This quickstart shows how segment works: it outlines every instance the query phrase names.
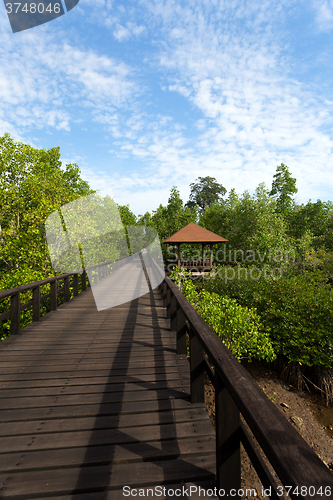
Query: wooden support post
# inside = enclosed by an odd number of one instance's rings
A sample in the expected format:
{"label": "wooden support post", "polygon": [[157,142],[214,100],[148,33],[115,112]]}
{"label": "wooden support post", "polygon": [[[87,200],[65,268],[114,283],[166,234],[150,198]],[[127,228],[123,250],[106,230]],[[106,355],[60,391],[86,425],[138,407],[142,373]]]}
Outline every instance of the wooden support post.
{"label": "wooden support post", "polygon": [[[230,497],[230,489],[240,490],[241,486],[240,434],[240,418],[238,408],[231,396],[222,379],[215,369],[215,401],[216,423],[216,463],[217,485],[218,489],[223,488]],[[235,498],[240,500],[242,496],[235,496]]]}
{"label": "wooden support post", "polygon": [[93,273],[93,272],[90,268],[87,273],[88,275],[88,281],[90,286],[92,285]]}
{"label": "wooden support post", "polygon": [[73,288],[74,296],[78,296],[79,292],[78,294],[78,274],[75,274],[73,277]]}
{"label": "wooden support post", "polygon": [[18,292],[11,296],[11,301],[10,316],[11,324],[10,331],[11,335],[20,333],[20,292]]}
{"label": "wooden support post", "polygon": [[171,292],[170,288],[167,289],[166,301],[167,317],[169,320],[170,316],[170,312],[171,296]]}
{"label": "wooden support post", "polygon": [[178,250],[178,267],[179,271],[181,269],[180,258],[180,245],[179,243],[177,244]]}
{"label": "wooden support post", "polygon": [[213,254],[213,244],[210,244],[210,268],[212,268]]}
{"label": "wooden support post", "polygon": [[182,310],[179,308],[177,312],[177,322],[176,326],[177,334],[177,354],[186,354],[187,352],[186,340],[187,326],[186,319],[184,314]]}
{"label": "wooden support post", "polygon": [[37,287],[33,289],[33,311],[32,320],[33,322],[37,322],[40,321],[40,286],[37,286]]}
{"label": "wooden support post", "polygon": [[177,308],[178,306],[177,301],[174,295],[172,295],[170,301],[170,325],[171,331],[176,331],[177,329]]}
{"label": "wooden support post", "polygon": [[204,352],[202,347],[199,341],[192,328],[190,326],[190,377],[191,399],[191,403],[200,403],[204,402]]}
{"label": "wooden support post", "polygon": [[87,276],[85,268],[84,270],[83,268],[81,285],[82,287],[82,291],[85,291],[86,289],[86,278]]}
{"label": "wooden support post", "polygon": [[206,265],[204,263],[204,258],[205,254],[204,250],[205,246],[206,245],[202,244],[202,266]]}
{"label": "wooden support post", "polygon": [[69,278],[68,275],[65,279],[64,277],[64,301],[67,302],[70,300],[70,293],[69,282]]}
{"label": "wooden support post", "polygon": [[51,311],[56,311],[57,309],[57,280],[55,279],[50,285],[50,301]]}
{"label": "wooden support post", "polygon": [[162,296],[163,306],[165,309],[166,305],[167,289],[167,285],[165,281],[163,281],[162,284]]}

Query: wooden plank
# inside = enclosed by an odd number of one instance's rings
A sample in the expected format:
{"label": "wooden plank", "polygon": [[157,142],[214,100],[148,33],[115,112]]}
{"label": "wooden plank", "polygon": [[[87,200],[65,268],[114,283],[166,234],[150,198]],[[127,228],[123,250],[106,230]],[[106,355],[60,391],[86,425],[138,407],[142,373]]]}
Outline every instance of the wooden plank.
{"label": "wooden plank", "polygon": [[3,453],[17,451],[26,452],[24,451],[44,450],[74,447],[81,447],[114,444],[121,444],[138,442],[142,443],[151,440],[166,440],[194,436],[213,436],[213,430],[208,419],[203,420],[159,425],[128,427],[123,429],[116,428],[114,429],[93,429],[88,431],[60,432],[48,434],[39,434],[18,436],[0,437],[0,448]]}
{"label": "wooden plank", "polygon": [[169,338],[159,341],[151,337],[137,341],[132,338],[131,340],[127,341],[120,340],[111,344],[103,343],[89,344],[78,347],[74,343],[72,347],[67,344],[65,346],[54,346],[44,345],[38,348],[35,346],[23,349],[15,348],[0,351],[0,357],[10,356],[13,358],[28,358],[33,354],[37,355],[42,354],[48,356],[62,354],[65,352],[69,355],[79,356],[86,353],[87,347],[89,347],[89,355],[106,354],[111,354],[115,352],[119,349],[124,350],[137,350],[157,348],[160,350],[164,348],[170,348],[174,349],[175,342]]}
{"label": "wooden plank", "polygon": [[180,380],[189,382],[189,371],[165,373],[165,372],[155,374],[131,376],[130,375],[120,376],[112,375],[108,376],[76,377],[67,376],[60,379],[59,377],[49,378],[41,377],[36,379],[35,377],[27,379],[18,379],[3,381],[2,380],[1,387],[6,390],[19,388],[22,389],[48,387],[59,387],[64,385],[68,386],[94,385],[119,384],[125,384],[130,382],[135,383],[149,383],[173,381]]}
{"label": "wooden plank", "polygon": [[51,406],[60,406],[88,404],[105,403],[129,402],[138,401],[147,401],[160,399],[181,398],[188,397],[188,394],[181,388],[174,388],[172,389],[150,390],[139,392],[135,391],[129,392],[125,392],[101,394],[60,395],[50,396],[11,398],[3,398],[1,401],[1,408],[4,410],[8,409],[27,408]]}
{"label": "wooden plank", "polygon": [[147,441],[143,447],[141,443],[131,443],[124,445],[91,446],[87,449],[83,447],[75,448],[59,449],[55,449],[44,451],[36,451],[9,453],[0,455],[0,471],[13,473],[27,471],[35,469],[41,469],[45,470],[54,468],[75,467],[85,466],[94,464],[99,465],[104,465],[110,463],[111,459],[113,464],[140,462],[144,461],[165,459],[172,460],[182,455],[195,454],[199,456],[204,456],[208,454],[214,454],[214,437],[210,436],[191,437],[164,441]]}
{"label": "wooden plank", "polygon": [[[135,363],[131,363],[132,367],[139,367],[146,368],[154,366],[156,367],[167,367],[181,364],[181,360],[171,356],[167,356],[155,359],[153,363],[152,360],[142,359],[136,360]],[[27,366],[26,370],[30,372],[36,371],[38,372],[59,371],[59,364],[43,364],[42,362],[37,366]],[[81,368],[79,369],[89,370],[96,369],[94,370],[111,368],[111,363],[99,363],[98,365],[87,361],[75,364]],[[24,365],[13,366],[8,362],[8,366],[4,366],[1,373],[17,373],[19,367],[25,370]],[[115,360],[112,364],[112,368],[118,367],[119,369],[129,367],[129,362],[122,359],[115,358]],[[183,364],[183,365],[188,367],[186,359]],[[68,368],[68,364],[64,363],[64,366]],[[72,370],[76,370],[74,366]]]}
{"label": "wooden plank", "polygon": [[141,402],[113,403],[75,405],[57,406],[59,407],[51,406],[4,410],[0,410],[0,423],[5,422],[22,421],[30,419],[42,420],[56,418],[70,418],[87,416],[117,415],[121,412],[123,414],[133,414],[137,415],[146,412],[155,412],[171,410],[176,410],[200,406],[191,404],[189,398],[179,399],[170,399],[145,401]]}
{"label": "wooden plank", "polygon": [[87,467],[83,469],[72,468],[57,470],[39,471],[33,471],[18,473],[8,480],[8,474],[0,474],[0,483],[4,484],[4,488],[1,493],[3,498],[17,497],[25,499],[28,491],[30,496],[42,494],[49,494],[50,496],[72,494],[76,492],[92,492],[107,489],[119,489],[126,485],[146,486],[150,485],[163,484],[185,480],[214,480],[215,459],[209,456],[203,458],[196,456],[187,456],[183,459],[149,462],[130,463],[131,474],[127,464],[120,464],[91,467]]}
{"label": "wooden plank", "polygon": [[55,364],[60,363],[65,364],[70,362],[75,363],[79,361],[92,362],[100,361],[101,362],[107,363],[119,358],[119,356],[123,356],[124,360],[128,359],[132,362],[141,361],[143,356],[151,359],[152,360],[161,358],[162,359],[166,359],[171,357],[175,354],[175,350],[171,347],[162,346],[162,347],[157,346],[156,349],[152,348],[135,348],[132,350],[127,349],[125,350],[120,349],[117,351],[108,353],[108,352],[101,354],[97,353],[73,355],[69,355],[66,353],[61,353],[53,355],[48,355],[40,354],[28,356],[6,356],[0,357],[0,363],[4,366],[20,366],[33,363],[50,364]]}
{"label": "wooden plank", "polygon": [[[144,382],[139,380],[135,383],[130,382],[117,384],[114,383],[110,384],[108,383],[104,384],[68,385],[64,384],[60,386],[29,388],[29,398],[45,396],[51,396],[99,394],[120,393],[144,391],[167,389],[168,388],[176,390],[189,390],[189,385],[187,380],[182,380],[178,379],[177,383],[164,381],[156,382]],[[0,405],[2,400],[2,399],[17,398],[23,398],[26,396],[27,392],[26,388],[20,388],[18,389],[6,389],[0,390]]]}
{"label": "wooden plank", "polygon": [[[99,429],[133,427],[133,414],[119,414],[121,415],[85,417],[74,417],[63,419],[33,420],[2,423],[0,429],[0,437],[9,436],[16,436],[28,434],[39,434],[44,433],[78,431],[93,429]],[[142,426],[159,425],[168,424],[176,422],[190,422],[200,420],[206,420],[207,415],[204,408],[186,408],[186,410],[153,412],[138,414],[135,418],[135,424]]]}
{"label": "wooden plank", "polygon": [[138,367],[118,369],[117,368],[101,369],[97,367],[95,370],[78,370],[68,371],[68,367],[60,371],[59,370],[46,372],[46,370],[29,372],[26,371],[18,373],[4,373],[0,374],[0,382],[13,381],[26,381],[30,380],[35,381],[41,380],[64,379],[80,380],[80,378],[88,378],[90,379],[102,377],[108,377],[116,380],[119,376],[123,381],[127,377],[129,378],[138,376],[143,377],[148,377],[147,380],[151,377],[163,375],[170,376],[180,374],[178,375],[186,377],[189,373],[188,365],[178,364],[174,363],[173,365],[156,367],[152,366],[141,368],[143,367]]}

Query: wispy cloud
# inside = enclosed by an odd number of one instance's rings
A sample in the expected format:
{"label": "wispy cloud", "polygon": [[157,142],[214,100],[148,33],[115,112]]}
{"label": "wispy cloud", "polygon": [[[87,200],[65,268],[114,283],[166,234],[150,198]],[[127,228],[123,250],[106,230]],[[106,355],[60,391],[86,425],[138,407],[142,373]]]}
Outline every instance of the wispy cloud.
{"label": "wispy cloud", "polygon": [[313,0],[313,6],[316,12],[316,19],[317,25],[320,31],[327,32],[333,30],[333,4],[332,0]]}
{"label": "wispy cloud", "polygon": [[[5,34],[6,44],[0,44],[0,116],[8,118],[22,133],[34,127],[70,131],[70,124],[76,119],[77,107],[84,113],[85,108],[93,108],[95,112],[107,108],[114,110],[126,104],[135,90],[135,85],[131,79],[130,68],[125,64],[105,55],[100,55],[93,50],[76,47],[67,42],[59,43],[54,35],[41,32],[33,32],[14,38]],[[8,57],[9,52],[13,57]]]}

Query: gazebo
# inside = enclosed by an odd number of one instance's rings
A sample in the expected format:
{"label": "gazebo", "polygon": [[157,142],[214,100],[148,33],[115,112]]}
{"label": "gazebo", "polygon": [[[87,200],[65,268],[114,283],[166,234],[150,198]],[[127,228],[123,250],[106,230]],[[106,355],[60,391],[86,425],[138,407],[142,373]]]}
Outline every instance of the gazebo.
{"label": "gazebo", "polygon": [[177,245],[178,249],[178,267],[180,270],[180,246],[182,243],[201,244],[202,246],[202,261],[204,266],[204,251],[205,245],[210,245],[210,268],[212,268],[213,245],[219,243],[227,242],[228,240],[208,230],[203,228],[192,222],[163,241],[163,243],[168,243],[173,245]]}

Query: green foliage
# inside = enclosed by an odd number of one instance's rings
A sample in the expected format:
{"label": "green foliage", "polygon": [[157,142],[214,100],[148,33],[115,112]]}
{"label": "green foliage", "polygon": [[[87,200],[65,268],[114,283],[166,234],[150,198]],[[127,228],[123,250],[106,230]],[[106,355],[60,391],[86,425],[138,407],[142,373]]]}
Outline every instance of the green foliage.
{"label": "green foliage", "polygon": [[[236,300],[228,297],[222,297],[215,293],[210,293],[204,289],[198,292],[192,280],[185,277],[185,281],[182,284],[182,291],[187,299],[197,311],[200,315],[211,327],[217,334],[238,360],[255,358],[270,361],[275,359],[275,354],[267,333],[263,331],[261,322],[255,308],[244,307],[238,304]],[[175,281],[179,284],[181,281],[178,276]],[[176,277],[174,272],[173,277]]]}
{"label": "green foliage", "polygon": [[[79,167],[75,164],[69,164],[63,171],[60,159],[60,148],[42,149],[38,150],[22,143],[15,143],[8,133],[0,138],[0,289],[5,290],[46,278],[55,274],[51,266],[45,235],[45,220],[54,211],[63,205],[92,192],[87,182],[81,179]],[[31,308],[20,313],[23,327],[31,321]],[[0,325],[0,338],[4,338],[8,333],[9,321]],[[0,314],[9,308],[9,299],[0,302]],[[22,295],[22,303],[29,301],[32,296],[30,291]],[[46,300],[42,308],[42,312],[48,308]],[[41,293],[48,293],[49,289],[44,288]]]}
{"label": "green foliage", "polygon": [[218,276],[205,282],[205,289],[211,293],[217,293],[222,297],[227,296],[236,300],[241,305],[256,308],[266,332],[268,330],[276,355],[282,355],[289,361],[309,366],[318,365],[329,367],[333,367],[333,330],[332,326],[333,312],[333,289],[327,282],[327,278],[323,272],[316,272],[310,271],[297,275],[283,276],[279,279],[268,278],[255,281],[242,273],[234,279],[229,281],[223,280]]}
{"label": "green foliage", "polygon": [[75,164],[67,164],[65,172],[61,168],[59,148],[43,149],[39,150],[21,143],[14,143],[9,134],[5,134],[0,140],[0,271],[5,274],[15,269],[20,269],[23,276],[29,270],[44,272],[46,278],[52,270],[46,245],[44,224],[47,217],[55,210],[65,204],[79,197],[92,193],[87,182],[81,180],[79,167]]}
{"label": "green foliage", "polygon": [[187,205],[192,211],[197,205],[201,210],[205,210],[209,206],[220,201],[221,197],[225,196],[226,190],[221,184],[217,183],[216,179],[212,177],[207,176],[205,177],[199,177],[195,183],[191,183],[190,186],[191,190],[189,200]]}
{"label": "green foliage", "polygon": [[333,251],[333,205],[332,201],[323,202],[319,200],[314,203],[310,201],[304,205],[296,205],[293,210],[289,211],[286,215],[286,219],[288,226],[288,234],[300,242],[305,238],[308,238],[312,241],[310,245],[312,249],[317,250],[321,249],[327,251]]}

